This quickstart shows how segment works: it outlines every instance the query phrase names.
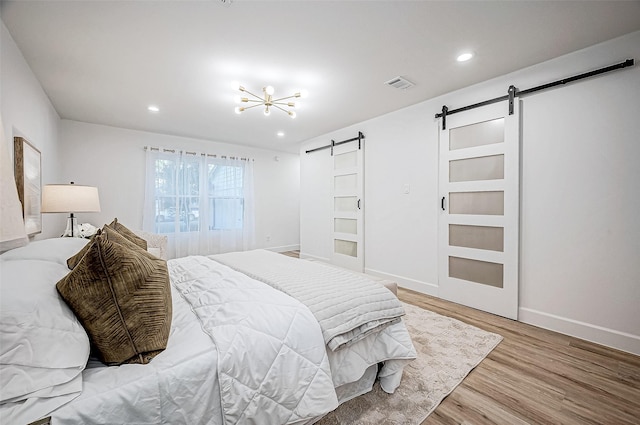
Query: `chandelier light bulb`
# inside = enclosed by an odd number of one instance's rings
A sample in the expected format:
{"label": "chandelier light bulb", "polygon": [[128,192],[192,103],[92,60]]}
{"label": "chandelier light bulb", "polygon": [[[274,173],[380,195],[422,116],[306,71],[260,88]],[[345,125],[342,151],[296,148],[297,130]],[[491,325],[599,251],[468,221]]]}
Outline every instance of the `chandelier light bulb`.
{"label": "chandelier light bulb", "polygon": [[243,104],[250,103],[250,106],[238,107],[235,108],[235,112],[239,114],[247,109],[264,106],[263,112],[265,116],[269,116],[271,112],[272,107],[276,108],[287,114],[292,118],[296,118],[296,112],[290,110],[287,108],[299,108],[299,104],[289,101],[293,98],[306,97],[307,91],[302,91],[285,97],[274,96],[275,91],[273,87],[269,85],[262,88],[262,95],[258,95],[246,89],[240,85],[234,83],[234,87],[247,95],[247,97],[237,96],[234,97],[235,102]]}
{"label": "chandelier light bulb", "polygon": [[296,96],[302,98],[307,98],[308,96],[308,91],[306,90],[302,90],[297,94],[300,96]]}
{"label": "chandelier light bulb", "polygon": [[231,83],[232,89],[241,91],[242,92],[246,91],[246,90],[239,82],[235,81]]}

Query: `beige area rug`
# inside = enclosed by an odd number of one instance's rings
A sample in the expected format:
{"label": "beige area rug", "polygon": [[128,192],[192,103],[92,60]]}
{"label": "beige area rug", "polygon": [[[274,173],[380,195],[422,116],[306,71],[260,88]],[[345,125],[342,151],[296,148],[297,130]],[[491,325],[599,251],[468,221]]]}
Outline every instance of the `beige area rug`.
{"label": "beige area rug", "polygon": [[488,332],[448,317],[404,303],[406,314],[404,320],[419,356],[405,368],[401,385],[392,395],[383,392],[377,382],[371,392],[345,403],[319,421],[316,425],[420,425],[439,404],[498,344],[503,339],[500,335]]}

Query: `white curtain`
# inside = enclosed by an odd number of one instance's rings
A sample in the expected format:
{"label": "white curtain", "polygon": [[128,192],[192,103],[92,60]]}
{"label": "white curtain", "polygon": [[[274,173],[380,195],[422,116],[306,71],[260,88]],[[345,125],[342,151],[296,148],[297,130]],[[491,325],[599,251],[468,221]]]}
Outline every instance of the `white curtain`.
{"label": "white curtain", "polygon": [[163,149],[146,148],[146,183],[143,224],[143,230],[168,235],[168,258],[176,258],[191,255],[206,255],[251,249],[255,246],[254,222],[253,160]]}

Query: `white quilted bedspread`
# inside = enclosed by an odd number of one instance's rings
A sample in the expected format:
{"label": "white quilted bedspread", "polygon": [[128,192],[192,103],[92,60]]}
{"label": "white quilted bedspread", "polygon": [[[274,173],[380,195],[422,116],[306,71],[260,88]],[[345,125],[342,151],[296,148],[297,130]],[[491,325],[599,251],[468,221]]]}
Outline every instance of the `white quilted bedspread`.
{"label": "white quilted bedspread", "polygon": [[327,355],[319,325],[313,315],[305,306],[285,294],[205,257],[194,256],[173,260],[168,263],[172,283],[198,317],[205,332],[210,335],[218,352],[218,375],[224,421],[225,425],[238,424],[297,424],[322,415],[336,408],[338,403],[333,384]]}
{"label": "white quilted bedspread", "polygon": [[404,314],[404,309],[399,301],[388,289],[364,276],[323,264],[296,259],[265,250],[252,250],[254,251],[236,252],[209,256],[215,260],[286,293],[299,300],[311,310],[320,324],[327,347],[334,351],[348,346],[399,321]]}

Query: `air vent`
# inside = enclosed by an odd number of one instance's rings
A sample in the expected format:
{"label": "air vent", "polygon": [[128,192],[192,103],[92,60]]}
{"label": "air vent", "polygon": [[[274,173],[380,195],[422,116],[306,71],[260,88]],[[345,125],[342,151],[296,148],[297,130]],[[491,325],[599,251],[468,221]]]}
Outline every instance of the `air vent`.
{"label": "air vent", "polygon": [[411,87],[415,84],[402,77],[398,76],[386,82],[385,84],[398,89],[403,89],[403,90]]}

